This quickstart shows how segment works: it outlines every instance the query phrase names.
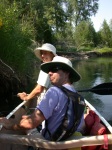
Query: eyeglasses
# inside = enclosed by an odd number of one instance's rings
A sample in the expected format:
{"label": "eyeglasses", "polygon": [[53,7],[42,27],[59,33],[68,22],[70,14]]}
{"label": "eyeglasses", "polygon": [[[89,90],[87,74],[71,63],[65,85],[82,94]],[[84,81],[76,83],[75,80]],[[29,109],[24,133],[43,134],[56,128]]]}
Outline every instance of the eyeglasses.
{"label": "eyeglasses", "polygon": [[59,71],[60,70],[64,70],[60,67],[56,67],[49,69],[49,72],[55,73]]}

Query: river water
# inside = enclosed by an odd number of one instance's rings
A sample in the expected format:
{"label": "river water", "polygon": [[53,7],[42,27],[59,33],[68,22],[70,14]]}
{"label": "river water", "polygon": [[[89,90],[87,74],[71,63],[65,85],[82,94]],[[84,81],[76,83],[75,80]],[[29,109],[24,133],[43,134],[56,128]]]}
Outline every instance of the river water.
{"label": "river water", "polygon": [[[75,69],[79,72],[82,77],[82,78],[78,83],[77,81],[74,85],[77,90],[85,89],[89,89],[93,87],[102,83],[111,82],[112,82],[112,59],[111,57],[109,58],[95,58],[84,60],[73,60],[73,65]],[[100,95],[90,92],[81,92],[81,93],[85,98],[86,99],[102,114],[105,119],[107,119],[112,125],[112,110],[111,112],[112,106],[112,95]]]}

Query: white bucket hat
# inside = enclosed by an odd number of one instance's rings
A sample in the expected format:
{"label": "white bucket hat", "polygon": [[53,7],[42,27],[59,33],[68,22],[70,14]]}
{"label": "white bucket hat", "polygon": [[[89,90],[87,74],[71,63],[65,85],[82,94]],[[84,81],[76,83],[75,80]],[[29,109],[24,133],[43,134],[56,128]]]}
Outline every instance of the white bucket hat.
{"label": "white bucket hat", "polygon": [[74,82],[76,82],[81,79],[81,77],[79,73],[72,67],[72,64],[70,60],[64,57],[59,56],[55,56],[57,57],[53,57],[55,58],[51,61],[53,62],[44,63],[41,65],[41,69],[45,72],[47,73],[52,70],[49,70],[56,67],[62,68],[62,69],[67,71],[70,72],[72,78]]}
{"label": "white bucket hat", "polygon": [[41,58],[40,51],[42,50],[51,52],[55,55],[54,56],[58,55],[56,53],[56,49],[52,44],[46,43],[41,46],[43,47],[39,47],[34,50],[35,55],[41,60],[43,60]]}

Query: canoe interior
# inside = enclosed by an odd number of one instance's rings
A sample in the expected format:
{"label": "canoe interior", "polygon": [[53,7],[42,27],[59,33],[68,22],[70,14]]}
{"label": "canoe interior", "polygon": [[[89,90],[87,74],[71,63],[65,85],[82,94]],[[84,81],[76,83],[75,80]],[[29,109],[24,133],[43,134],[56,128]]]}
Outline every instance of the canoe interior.
{"label": "canoe interior", "polygon": [[[77,141],[76,139],[68,140],[70,141],[58,142],[59,143],[54,142],[54,143],[46,141],[46,140],[41,139],[41,137],[35,141],[36,137],[31,137],[31,138],[26,135],[22,135],[24,134],[21,132],[22,133],[18,132],[17,131],[15,136],[15,131],[10,131],[2,129],[0,134],[0,138],[1,144],[0,142],[0,147],[2,147],[2,150],[27,150],[27,146],[25,145],[30,145],[29,143],[31,142],[32,145],[36,145],[35,144],[38,140],[39,144],[40,145],[44,147],[47,147],[47,149],[53,149],[57,150],[60,149],[64,149],[68,150],[67,145],[68,147],[72,145],[73,145],[73,143]],[[109,148],[107,149],[112,150],[112,137],[110,135],[112,133],[111,128],[111,126],[109,126],[109,129],[106,125],[108,124],[105,124],[109,122],[104,122],[104,119],[102,119],[102,116],[100,116],[101,122],[104,126],[106,126],[107,130],[107,134],[109,134],[109,137],[111,140],[109,142]],[[12,120],[16,122],[19,122],[21,118],[22,115],[26,114],[26,109],[22,108],[20,108],[15,114],[15,118],[13,119]],[[95,108],[92,106],[91,108],[91,104],[88,106],[88,101],[86,101],[87,109],[86,113],[90,112],[88,111],[91,110],[95,110],[93,111],[97,112]],[[81,139],[84,140],[85,137],[85,141],[86,139],[87,141],[86,144],[90,144],[90,142],[91,142],[95,144],[92,139],[91,141],[88,140],[92,138],[92,135],[89,139],[87,134],[86,136],[87,136],[87,140],[85,136],[84,138]],[[75,144],[79,146],[77,147],[80,147],[80,140],[81,142],[80,136],[78,141],[79,142]],[[71,150],[77,150],[76,146],[74,149]],[[99,140],[95,140],[96,142]],[[85,142],[82,142],[82,143],[83,144]],[[26,105],[29,106],[29,105],[30,104]],[[97,145],[99,145],[98,143]],[[11,135],[13,136],[10,136]],[[55,145],[52,145],[53,144]],[[69,149],[70,150],[70,147]]]}

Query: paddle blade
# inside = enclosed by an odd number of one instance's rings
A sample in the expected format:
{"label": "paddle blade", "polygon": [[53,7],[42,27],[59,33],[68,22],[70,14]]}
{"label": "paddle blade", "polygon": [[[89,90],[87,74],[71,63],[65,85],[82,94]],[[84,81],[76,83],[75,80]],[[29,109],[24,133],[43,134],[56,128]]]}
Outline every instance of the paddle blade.
{"label": "paddle blade", "polygon": [[112,95],[112,83],[103,83],[101,84],[100,84],[96,86],[89,90],[92,92],[100,95]]}
{"label": "paddle blade", "polygon": [[112,95],[112,83],[104,83],[100,84],[90,89],[78,90],[78,92],[92,92],[96,94],[103,95]]}

